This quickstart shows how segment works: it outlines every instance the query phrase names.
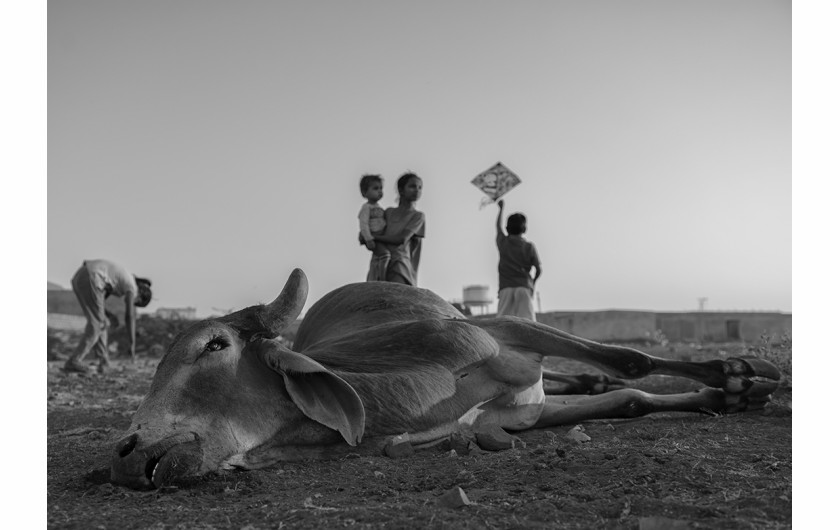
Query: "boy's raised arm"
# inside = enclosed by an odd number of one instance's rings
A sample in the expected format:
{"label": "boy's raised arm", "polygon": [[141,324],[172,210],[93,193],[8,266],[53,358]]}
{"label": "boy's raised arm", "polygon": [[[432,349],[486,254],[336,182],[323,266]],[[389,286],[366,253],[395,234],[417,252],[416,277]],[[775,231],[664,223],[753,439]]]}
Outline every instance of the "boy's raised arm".
{"label": "boy's raised arm", "polygon": [[497,236],[505,236],[502,226],[503,210],[504,204],[504,200],[499,200],[498,202],[499,210],[496,222]]}

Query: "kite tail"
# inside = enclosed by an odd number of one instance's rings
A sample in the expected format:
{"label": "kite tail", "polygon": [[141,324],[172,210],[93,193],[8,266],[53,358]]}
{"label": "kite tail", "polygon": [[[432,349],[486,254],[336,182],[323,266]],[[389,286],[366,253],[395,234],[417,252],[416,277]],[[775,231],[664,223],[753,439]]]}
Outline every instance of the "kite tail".
{"label": "kite tail", "polygon": [[496,202],[496,200],[492,199],[488,196],[483,196],[480,202],[479,209],[482,209],[488,205]]}

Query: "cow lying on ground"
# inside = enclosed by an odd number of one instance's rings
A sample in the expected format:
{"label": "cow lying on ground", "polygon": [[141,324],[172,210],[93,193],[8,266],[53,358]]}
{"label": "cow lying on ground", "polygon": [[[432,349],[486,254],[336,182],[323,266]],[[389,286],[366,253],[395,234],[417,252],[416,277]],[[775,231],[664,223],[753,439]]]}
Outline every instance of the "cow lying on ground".
{"label": "cow lying on ground", "polygon": [[[535,322],[510,317],[470,320],[430,291],[391,283],[358,283],[336,289],[314,304],[300,325],[292,351],[275,339],[301,312],[308,291],[306,276],[297,268],[276,301],[196,323],[176,337],[158,366],[149,392],[134,415],[129,430],[116,446],[111,469],[112,482],[135,488],[156,488],[174,479],[220,469],[264,467],[281,461],[334,457],[350,452],[363,453],[381,452],[388,439],[406,432],[411,445],[429,444],[465,430],[496,430],[496,434],[536,427],[550,427],[598,418],[628,418],[661,411],[701,411],[736,412],[765,406],[781,375],[774,365],[755,358],[689,362],[657,358],[628,347],[599,344]],[[544,356],[558,356],[588,363],[609,375],[598,378],[555,377],[579,393],[588,381],[603,395],[545,396],[541,362]],[[660,396],[620,387],[612,377],[639,378],[653,373],[696,379],[709,387],[690,393]]]}

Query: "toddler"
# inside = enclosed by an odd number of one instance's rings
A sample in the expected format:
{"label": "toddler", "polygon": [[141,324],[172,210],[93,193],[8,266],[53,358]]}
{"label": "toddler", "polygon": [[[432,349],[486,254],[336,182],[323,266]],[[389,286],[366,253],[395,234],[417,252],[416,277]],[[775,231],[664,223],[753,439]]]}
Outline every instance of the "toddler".
{"label": "toddler", "polygon": [[361,207],[358,217],[362,243],[372,252],[370,266],[366,281],[385,281],[388,266],[390,259],[390,253],[385,244],[375,241],[374,236],[384,234],[386,224],[385,223],[384,211],[377,202],[383,197],[383,179],[378,175],[364,175],[360,182],[361,195],[368,200]]}

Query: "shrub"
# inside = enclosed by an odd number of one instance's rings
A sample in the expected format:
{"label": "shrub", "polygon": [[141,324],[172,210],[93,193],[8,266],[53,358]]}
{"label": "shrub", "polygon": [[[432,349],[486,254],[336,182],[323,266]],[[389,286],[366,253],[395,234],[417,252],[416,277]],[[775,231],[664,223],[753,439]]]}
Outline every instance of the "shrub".
{"label": "shrub", "polygon": [[763,359],[776,365],[782,373],[782,378],[780,382],[780,388],[792,388],[792,337],[789,333],[785,333],[780,336],[765,334],[761,334],[759,342],[744,346],[744,355],[751,355]]}

